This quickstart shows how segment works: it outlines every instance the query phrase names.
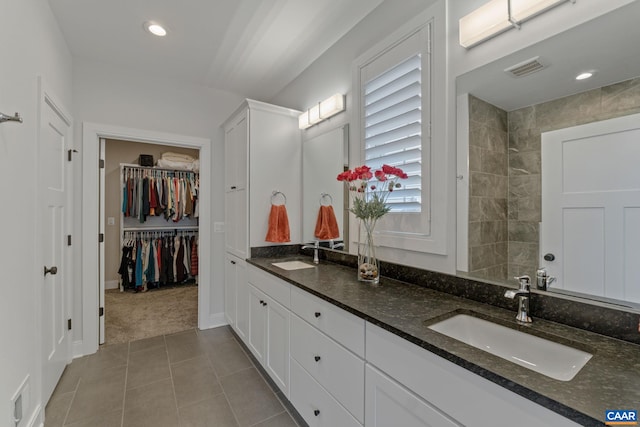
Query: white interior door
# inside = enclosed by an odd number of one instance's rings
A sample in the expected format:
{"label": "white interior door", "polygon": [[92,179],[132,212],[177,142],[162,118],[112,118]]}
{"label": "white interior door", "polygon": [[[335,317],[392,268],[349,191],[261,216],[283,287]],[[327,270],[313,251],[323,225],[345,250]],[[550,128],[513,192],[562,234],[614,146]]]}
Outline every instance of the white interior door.
{"label": "white interior door", "polygon": [[38,151],[39,157],[40,231],[43,266],[42,303],[43,394],[43,402],[48,401],[66,365],[70,360],[70,333],[67,322],[70,317],[70,288],[68,282],[73,274],[66,268],[71,264],[67,258],[68,246],[65,236],[69,211],[67,207],[69,192],[66,172],[67,158],[67,148],[71,146],[70,135],[70,122],[48,97],[44,95],[40,107],[40,130]]}
{"label": "white interior door", "polygon": [[[640,115],[632,115],[542,134],[542,190],[541,263],[556,280],[552,285],[561,289],[613,299],[640,303],[640,207]],[[547,261],[543,258],[546,253],[554,254],[555,260]]]}
{"label": "white interior door", "polygon": [[106,140],[101,137],[99,141],[100,159],[101,164],[99,168],[99,234],[102,238],[99,238],[99,289],[98,293],[99,297],[99,308],[97,313],[99,321],[99,344],[104,344],[105,340],[105,288],[105,255],[104,251],[105,247],[104,239],[105,233],[105,173],[104,160],[105,162]]}

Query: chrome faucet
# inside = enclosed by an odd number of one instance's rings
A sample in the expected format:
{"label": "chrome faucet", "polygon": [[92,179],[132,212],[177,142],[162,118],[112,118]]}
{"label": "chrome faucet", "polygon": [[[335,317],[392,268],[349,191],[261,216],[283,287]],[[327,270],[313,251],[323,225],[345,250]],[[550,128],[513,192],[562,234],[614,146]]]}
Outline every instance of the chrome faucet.
{"label": "chrome faucet", "polygon": [[519,281],[519,290],[507,290],[504,295],[506,298],[513,299],[517,296],[519,301],[518,308],[518,312],[516,318],[517,322],[521,324],[528,324],[533,322],[529,314],[530,286],[530,277],[526,275],[521,276],[513,278]]}
{"label": "chrome faucet", "polygon": [[548,275],[547,271],[544,267],[540,267],[536,272],[536,285],[539,290],[547,290],[549,286],[556,278]]}
{"label": "chrome faucet", "polygon": [[319,264],[319,250],[320,244],[319,240],[315,240],[313,246],[309,245],[305,245],[300,249],[309,249],[313,248],[314,250],[314,258],[313,260],[314,264]]}
{"label": "chrome faucet", "polygon": [[330,240],[329,248],[331,249],[335,249],[344,248],[344,242],[341,242],[335,243],[334,240]]}

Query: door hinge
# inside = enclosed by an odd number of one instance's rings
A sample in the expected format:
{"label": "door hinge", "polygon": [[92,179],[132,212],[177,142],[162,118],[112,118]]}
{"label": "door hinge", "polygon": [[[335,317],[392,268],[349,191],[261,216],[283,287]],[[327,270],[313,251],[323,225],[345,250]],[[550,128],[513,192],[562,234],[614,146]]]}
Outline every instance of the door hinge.
{"label": "door hinge", "polygon": [[104,307],[99,307],[99,317],[100,317],[104,316]]}
{"label": "door hinge", "polygon": [[70,246],[72,245],[72,237],[71,235],[67,235],[67,245]]}
{"label": "door hinge", "polygon": [[99,168],[101,169],[105,168],[105,160],[103,159],[99,159]]}
{"label": "door hinge", "polygon": [[69,330],[73,329],[72,328],[72,319],[68,319],[67,324],[68,331]]}
{"label": "door hinge", "polygon": [[104,235],[103,233],[99,233],[99,243],[103,243],[104,241]]}
{"label": "door hinge", "polygon": [[71,162],[72,160],[72,155],[73,153],[77,153],[79,151],[75,149],[69,149],[68,152],[68,161]]}

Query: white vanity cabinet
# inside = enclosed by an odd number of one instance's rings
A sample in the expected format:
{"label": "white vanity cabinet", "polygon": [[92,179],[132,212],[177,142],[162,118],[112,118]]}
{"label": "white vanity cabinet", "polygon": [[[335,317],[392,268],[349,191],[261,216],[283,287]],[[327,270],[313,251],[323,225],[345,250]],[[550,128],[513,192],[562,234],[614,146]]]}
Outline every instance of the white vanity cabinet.
{"label": "white vanity cabinet", "polygon": [[291,401],[309,425],[335,426],[362,425],[364,421],[364,320],[353,315],[296,287],[292,287],[291,294]]}
{"label": "white vanity cabinet", "polygon": [[[535,403],[507,390],[375,325],[366,323],[366,344],[367,368],[366,427],[389,425],[380,421],[390,419],[414,419],[408,426],[478,426],[507,427],[515,425],[526,427],[550,426],[559,427],[577,427],[577,424]],[[393,390],[404,391],[397,395]]]}
{"label": "white vanity cabinet", "polygon": [[[232,256],[237,266],[247,258],[251,247],[269,246],[275,244],[264,240],[267,233],[272,193],[279,190],[286,198],[286,207],[289,221],[291,243],[299,243],[301,238],[301,135],[298,125],[298,111],[251,100],[245,100],[223,125],[225,138],[225,250],[227,257]],[[242,339],[249,331],[249,293],[244,275],[238,274],[234,276],[231,262],[227,261],[225,272],[225,318]],[[281,204],[284,198],[280,197],[274,203]]]}
{"label": "white vanity cabinet", "polygon": [[250,266],[248,273],[248,293],[247,297],[249,331],[245,342],[255,357],[282,391],[285,396],[289,397],[289,365],[290,343],[289,339],[290,319],[290,284]]}

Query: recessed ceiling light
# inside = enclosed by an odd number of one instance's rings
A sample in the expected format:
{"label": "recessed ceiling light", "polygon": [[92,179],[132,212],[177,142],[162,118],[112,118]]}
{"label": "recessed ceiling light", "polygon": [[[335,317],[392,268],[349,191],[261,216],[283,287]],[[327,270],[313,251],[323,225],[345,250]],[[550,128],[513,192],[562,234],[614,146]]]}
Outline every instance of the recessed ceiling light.
{"label": "recessed ceiling light", "polygon": [[152,34],[160,37],[164,36],[168,33],[167,32],[164,27],[161,26],[161,25],[154,22],[145,22],[144,25],[145,30],[146,30]]}
{"label": "recessed ceiling light", "polygon": [[587,79],[591,77],[592,77],[593,73],[591,72],[585,72],[580,74],[575,77],[576,80],[582,80]]}

